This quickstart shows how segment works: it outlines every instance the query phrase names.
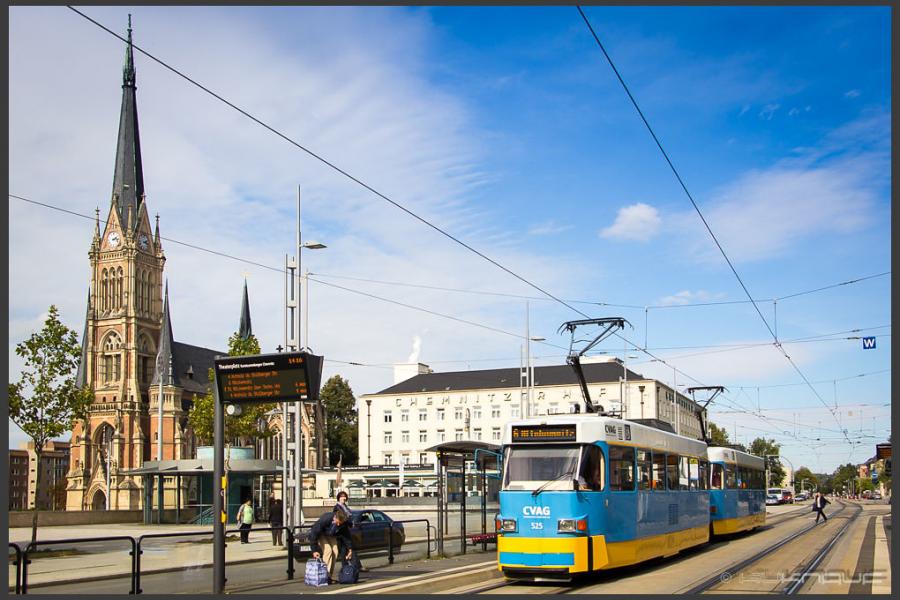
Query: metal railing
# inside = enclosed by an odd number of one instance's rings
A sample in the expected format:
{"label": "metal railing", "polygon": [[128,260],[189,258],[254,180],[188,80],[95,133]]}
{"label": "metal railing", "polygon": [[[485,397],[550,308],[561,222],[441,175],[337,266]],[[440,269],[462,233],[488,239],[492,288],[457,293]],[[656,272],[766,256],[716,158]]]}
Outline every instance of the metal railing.
{"label": "metal railing", "polygon": [[[143,591],[141,587],[141,557],[143,553],[142,544],[149,539],[188,537],[198,537],[213,538],[213,532],[209,531],[190,532],[150,533],[142,535],[136,538],[131,536],[112,536],[40,541],[28,545],[24,550],[16,543],[9,543],[9,547],[16,550],[16,581],[15,594],[28,594],[28,565],[32,563],[28,552],[34,552],[37,546],[42,546],[111,541],[128,541],[132,544],[129,553],[131,557],[130,580],[130,587],[129,594],[141,594]],[[294,536],[291,529],[287,527],[269,527],[267,528],[254,528],[254,532],[281,530],[285,532],[285,540],[288,551],[287,580],[294,580],[295,570],[293,557],[294,551]],[[225,534],[239,534],[243,530],[237,529],[226,530]]]}
{"label": "metal railing", "polygon": [[16,555],[14,562],[16,569],[15,590],[15,594],[21,594],[22,561],[22,555],[23,553],[21,547],[15,543],[8,543],[9,547],[15,549]]}
{"label": "metal railing", "polygon": [[[428,519],[415,519],[398,521],[394,521],[387,523],[371,523],[371,525],[379,526],[385,530],[389,530],[387,544],[388,558],[389,564],[394,564],[394,537],[393,533],[397,524],[425,523],[426,539],[426,557],[431,558],[431,531],[433,527]],[[294,531],[303,528],[311,528],[311,526],[294,526]],[[378,551],[379,549],[361,549],[360,552],[372,551],[373,550]],[[410,542],[414,544],[419,542]]]}

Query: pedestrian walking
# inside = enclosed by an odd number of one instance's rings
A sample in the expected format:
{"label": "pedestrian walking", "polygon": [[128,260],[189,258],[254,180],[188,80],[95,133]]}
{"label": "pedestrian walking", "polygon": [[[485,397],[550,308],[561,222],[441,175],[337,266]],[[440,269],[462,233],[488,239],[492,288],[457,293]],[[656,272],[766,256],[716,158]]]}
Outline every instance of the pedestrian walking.
{"label": "pedestrian walking", "polygon": [[[348,504],[348,492],[342,490],[337,493],[337,503],[335,506],[334,510],[341,510],[347,514],[351,529],[353,527],[352,520],[352,510]],[[361,562],[357,554],[353,554],[352,562],[360,572],[368,572],[368,569],[362,566]]]}
{"label": "pedestrian walking", "polygon": [[817,513],[815,522],[818,523],[820,517],[825,520],[823,522],[828,520],[824,512],[825,506],[830,503],[821,492],[817,492],[815,498],[813,502],[813,511]]}
{"label": "pedestrian walking", "polygon": [[344,560],[352,560],[353,554],[353,545],[347,513],[342,509],[336,507],[333,512],[323,514],[310,529],[309,539],[314,551],[312,555],[315,560],[321,557],[327,568],[330,581],[334,582],[334,568],[338,555]]}
{"label": "pedestrian walking", "polygon": [[241,506],[238,511],[236,519],[239,524],[241,540],[241,544],[245,544],[249,543],[249,535],[254,519],[254,511],[251,500],[247,499]]}
{"label": "pedestrian walking", "polygon": [[283,545],[283,506],[281,501],[272,494],[269,498],[269,523],[272,530],[272,534],[273,546],[279,546]]}

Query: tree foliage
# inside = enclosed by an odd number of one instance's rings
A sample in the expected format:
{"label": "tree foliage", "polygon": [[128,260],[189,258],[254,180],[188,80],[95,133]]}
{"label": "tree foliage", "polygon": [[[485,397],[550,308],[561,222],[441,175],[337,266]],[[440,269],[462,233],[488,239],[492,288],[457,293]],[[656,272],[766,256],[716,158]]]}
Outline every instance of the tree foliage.
{"label": "tree foliage", "polygon": [[[795,489],[798,491],[811,491],[819,486],[819,479],[810,469],[804,466],[802,466],[796,470],[793,477],[795,485]],[[804,485],[803,483],[804,479],[808,482]]]}
{"label": "tree foliage", "polygon": [[356,401],[352,390],[348,382],[339,375],[334,375],[325,383],[320,392],[320,396],[326,415],[326,438],[329,450],[330,461],[333,467],[343,457],[343,465],[357,465],[359,455],[358,444],[358,414],[355,407]]}
{"label": "tree foliage", "polygon": [[[774,487],[780,486],[786,474],[784,467],[778,456],[780,456],[780,445],[774,439],[756,438],[751,443],[748,450],[751,454],[765,458],[768,467],[769,479],[767,483],[767,487],[773,486]],[[788,482],[789,487],[792,482]]]}
{"label": "tree foliage", "polygon": [[[76,423],[86,417],[92,398],[90,388],[79,388],[75,381],[81,350],[76,333],[60,322],[57,308],[51,304],[42,330],[16,346],[16,354],[26,361],[19,381],[8,384],[10,419],[20,427],[33,441],[36,455],[35,489],[40,491],[41,465],[43,449],[47,442],[73,429]],[[32,526],[32,543],[36,541],[37,518],[41,496],[37,493]]]}
{"label": "tree foliage", "polygon": [[711,421],[708,424],[708,434],[711,445],[720,446],[726,446],[730,445],[729,437],[725,428],[721,428]]}
{"label": "tree foliage", "polygon": [[[268,413],[278,407],[277,403],[242,405],[242,414],[234,416],[225,414],[225,440],[235,440],[239,444],[246,444],[256,439],[271,437],[275,433],[264,426],[260,426],[261,422],[266,422]],[[212,444],[214,436],[214,392],[212,388],[206,395],[195,399],[188,415],[188,421],[196,436],[204,443]],[[256,337],[252,334],[244,340],[237,331],[228,340],[228,356],[243,356],[260,354],[260,347]],[[214,383],[214,371],[209,369],[209,381]]]}

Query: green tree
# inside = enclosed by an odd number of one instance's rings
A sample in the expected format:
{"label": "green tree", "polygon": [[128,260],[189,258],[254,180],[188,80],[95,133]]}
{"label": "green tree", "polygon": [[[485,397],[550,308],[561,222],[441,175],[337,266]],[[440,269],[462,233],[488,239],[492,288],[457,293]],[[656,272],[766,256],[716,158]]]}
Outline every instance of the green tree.
{"label": "green tree", "polygon": [[[819,484],[818,477],[812,473],[810,469],[804,466],[802,466],[794,472],[795,491],[811,491],[817,488]],[[803,480],[807,480],[805,485]]]}
{"label": "green tree", "polygon": [[769,475],[769,479],[767,483],[767,487],[780,486],[786,474],[783,465],[778,457],[780,454],[780,444],[776,443],[774,439],[756,438],[751,443],[749,447],[749,453],[765,458],[767,464]]}
{"label": "green tree", "polygon": [[726,446],[730,445],[729,437],[725,428],[721,428],[711,421],[708,424],[708,434],[711,445],[720,446]]}
{"label": "green tree", "polygon": [[858,474],[857,467],[851,463],[847,463],[838,467],[832,475],[830,485],[833,492],[838,493],[846,492],[850,494]]}
{"label": "green tree", "polygon": [[347,380],[338,375],[334,375],[321,387],[320,396],[326,415],[326,438],[329,450],[330,463],[335,466],[342,456],[342,464],[347,465],[357,464],[359,455],[358,444],[358,414],[355,408],[356,401],[352,390]]}
{"label": "green tree", "polygon": [[[26,361],[19,381],[8,385],[10,419],[20,427],[33,441],[36,456],[35,489],[41,490],[42,457],[43,450],[47,442],[73,429],[77,421],[85,418],[92,399],[92,394],[89,388],[79,388],[75,381],[81,352],[76,333],[60,322],[57,308],[51,304],[42,330],[16,346],[16,354]],[[32,524],[31,544],[35,544],[41,496],[38,492],[36,496]]]}
{"label": "green tree", "polygon": [[[258,439],[271,437],[275,432],[260,424],[267,422],[267,415],[278,406],[276,402],[264,404],[247,404],[242,406],[242,414],[233,416],[225,414],[225,439],[235,441],[241,446]],[[214,393],[211,387],[205,396],[196,398],[188,414],[188,421],[196,436],[204,443],[212,444],[214,435]],[[254,334],[245,339],[236,332],[228,340],[228,356],[243,356],[260,354],[260,346]],[[208,377],[210,382],[214,382],[214,371],[210,368]]]}

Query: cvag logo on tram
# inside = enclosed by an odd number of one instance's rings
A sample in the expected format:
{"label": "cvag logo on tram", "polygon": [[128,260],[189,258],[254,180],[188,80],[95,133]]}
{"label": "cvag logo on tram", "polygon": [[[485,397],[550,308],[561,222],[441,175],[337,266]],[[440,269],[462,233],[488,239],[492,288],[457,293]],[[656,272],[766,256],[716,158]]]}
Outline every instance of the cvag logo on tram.
{"label": "cvag logo on tram", "polygon": [[550,517],[551,511],[549,506],[524,506],[522,512],[524,517]]}

